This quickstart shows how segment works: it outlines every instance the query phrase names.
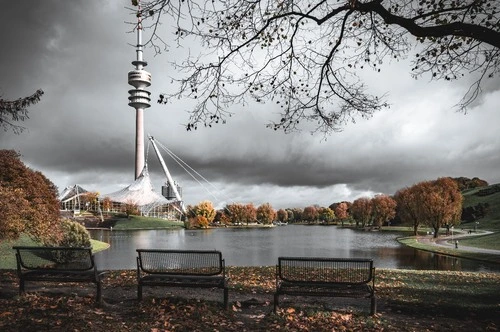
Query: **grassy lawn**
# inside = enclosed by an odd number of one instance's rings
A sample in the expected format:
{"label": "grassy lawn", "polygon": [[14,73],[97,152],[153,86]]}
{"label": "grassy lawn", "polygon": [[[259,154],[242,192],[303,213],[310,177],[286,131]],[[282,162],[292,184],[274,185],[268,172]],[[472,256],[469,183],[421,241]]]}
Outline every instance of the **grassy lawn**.
{"label": "grassy lawn", "polygon": [[[486,188],[476,188],[474,189],[463,192],[464,201],[463,203],[463,207],[474,206],[480,203],[488,204],[488,211],[485,217],[477,220],[479,229],[485,229],[493,231],[500,231],[500,191],[489,195],[483,196],[476,195],[478,192]],[[463,223],[461,227],[472,229],[476,226],[474,221],[469,223]],[[488,187],[498,186],[499,184],[491,185]]]}
{"label": "grassy lawn", "polygon": [[[0,269],[16,269],[16,264],[15,251],[11,248],[14,246],[35,246],[42,245],[32,240],[29,236],[23,235],[17,240],[13,241],[0,241]],[[91,239],[91,243],[93,252],[98,252],[109,248],[109,244],[107,243]]]}
{"label": "grassy lawn", "polygon": [[162,219],[158,218],[153,218],[138,216],[130,216],[130,218],[123,218],[117,219],[116,225],[112,227],[115,230],[126,230],[149,229],[156,229],[177,228],[181,228],[185,226],[182,222]]}
{"label": "grassy lawn", "polygon": [[490,249],[500,250],[500,233],[496,233],[490,234],[477,236],[469,238],[465,238],[460,240],[460,243],[466,246],[477,247],[481,248]]}

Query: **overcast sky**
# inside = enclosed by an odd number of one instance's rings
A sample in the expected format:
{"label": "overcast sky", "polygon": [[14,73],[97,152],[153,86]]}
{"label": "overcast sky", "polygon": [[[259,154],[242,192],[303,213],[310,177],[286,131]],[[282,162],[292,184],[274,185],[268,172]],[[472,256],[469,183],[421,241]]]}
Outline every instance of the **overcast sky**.
{"label": "overcast sky", "polygon": [[[428,77],[413,80],[408,62],[390,63],[380,74],[366,75],[366,82],[374,93],[387,93],[391,107],[369,119],[345,126],[343,132],[333,134],[325,141],[322,136],[313,136],[308,131],[288,135],[265,128],[267,121],[279,119],[271,105],[261,105],[241,110],[236,105],[232,111],[237,113],[224,125],[187,132],[183,124],[187,123],[190,101],[178,100],[165,106],[156,103],[159,93],[169,91],[173,69],[168,62],[188,54],[188,49],[177,49],[155,56],[151,49],[145,49],[144,58],[150,64],[146,68],[152,75],[152,107],[145,111],[145,130],[211,182],[210,193],[179,167],[167,155],[163,155],[173,177],[182,187],[185,203],[194,205],[207,198],[219,207],[228,202],[261,204],[268,201],[274,208],[303,207],[315,204],[327,206],[332,203],[382,193],[391,195],[403,187],[444,176],[478,177],[491,183],[500,183],[500,108],[500,80],[491,81],[480,101],[464,115],[453,108],[468,88],[467,78],[460,82],[430,82]],[[135,36],[125,22],[134,19],[126,8],[128,1],[66,0],[27,1],[0,1],[0,33],[2,46],[0,53],[0,96],[8,100],[29,95],[41,87],[45,93],[40,103],[30,108],[30,119],[22,124],[29,129],[20,135],[0,131],[0,149],[14,149],[20,152],[25,163],[44,174],[61,190],[76,183],[89,190],[104,194],[116,191],[131,183],[134,177],[135,110],[128,106],[127,72],[133,69]],[[165,179],[151,147],[147,160],[154,186],[159,191]]]}

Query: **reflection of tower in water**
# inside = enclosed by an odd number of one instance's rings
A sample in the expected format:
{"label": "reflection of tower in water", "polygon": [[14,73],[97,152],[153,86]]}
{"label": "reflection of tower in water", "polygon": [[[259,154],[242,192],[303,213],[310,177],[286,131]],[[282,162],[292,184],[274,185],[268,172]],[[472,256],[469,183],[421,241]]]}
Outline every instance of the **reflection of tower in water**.
{"label": "reflection of tower in water", "polygon": [[143,59],[142,28],[141,8],[139,2],[137,13],[138,21],[136,29],[137,33],[136,58],[132,63],[136,68],[128,73],[128,83],[135,88],[129,91],[129,101],[128,105],[136,109],[136,126],[135,149],[135,180],[139,177],[145,165],[144,132],[144,109],[150,107],[150,92],[144,89],[151,85],[151,74],[142,68],[148,65]]}

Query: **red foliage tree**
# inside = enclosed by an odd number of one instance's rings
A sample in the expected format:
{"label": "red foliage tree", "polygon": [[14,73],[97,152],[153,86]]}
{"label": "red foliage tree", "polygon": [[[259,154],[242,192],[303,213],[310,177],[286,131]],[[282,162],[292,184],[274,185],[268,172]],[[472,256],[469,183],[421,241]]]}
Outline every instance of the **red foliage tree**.
{"label": "red foliage tree", "polygon": [[237,203],[231,203],[233,204],[228,204],[225,209],[225,213],[227,216],[227,221],[228,219],[231,223],[236,224],[242,223],[245,221],[246,209],[244,205]]}
{"label": "red foliage tree", "polygon": [[413,226],[414,235],[418,235],[418,229],[421,223],[420,214],[419,210],[420,206],[419,196],[421,195],[419,186],[411,186],[397,191],[394,197],[397,203],[397,207],[396,212],[399,217],[404,224],[409,224]]}
{"label": "red foliage tree", "polygon": [[373,225],[378,227],[382,226],[386,222],[394,218],[396,214],[396,208],[397,204],[394,199],[386,195],[380,194],[382,195],[376,195],[372,200],[373,211],[372,212],[373,221]]}
{"label": "red foliage tree", "polygon": [[423,182],[417,185],[422,186],[422,194],[420,197],[421,210],[421,219],[425,221],[434,231],[434,237],[437,237],[440,228],[446,226],[450,227],[459,224],[461,219],[461,215],[463,198],[457,184],[453,179],[448,177],[444,178],[440,178],[434,181]]}
{"label": "red foliage tree", "polygon": [[283,209],[279,209],[277,212],[277,217],[278,221],[283,222],[287,222],[288,220],[288,213],[287,211]]}
{"label": "red foliage tree", "polygon": [[447,226],[451,227],[460,223],[463,198],[456,181],[448,177],[430,181],[426,181],[418,183],[409,188],[398,191],[395,196],[398,203],[398,213],[402,220],[408,222],[412,222],[414,226],[414,233],[417,234],[418,227],[421,223],[425,223],[434,230],[434,237],[438,236],[439,228]]}
{"label": "red foliage tree", "polygon": [[349,217],[348,210],[348,206],[346,202],[343,202],[336,204],[334,211],[336,218],[340,220],[343,227],[345,220]]}
{"label": "red foliage tree", "polygon": [[373,208],[371,199],[366,197],[361,197],[363,198],[356,199],[353,203],[351,207],[351,213],[356,222],[357,227],[361,226],[362,227],[369,225],[372,219],[372,212]]}
{"label": "red foliage tree", "polygon": [[318,219],[319,214],[317,208],[313,206],[309,206],[305,208],[304,209],[302,215],[302,219],[309,222],[313,222]]}
{"label": "red foliage tree", "polygon": [[[256,217],[258,221],[264,224],[271,224],[276,216],[276,212],[275,211],[270,204],[271,203],[264,203],[257,208],[256,213]],[[285,212],[285,215],[286,213],[287,212],[283,210],[279,210]],[[286,215],[285,216],[284,218],[286,219]]]}
{"label": "red foliage tree", "polygon": [[246,222],[247,226],[250,223],[255,222],[255,221],[257,217],[257,212],[255,207],[252,202],[244,206],[243,215],[243,221]]}
{"label": "red foliage tree", "polygon": [[25,232],[31,237],[36,240],[44,242],[57,242],[61,235],[61,231],[58,227],[60,216],[58,194],[56,186],[39,171],[35,171],[25,166],[18,153],[12,150],[0,150],[0,194],[1,198],[0,219],[0,228],[4,230],[0,236],[11,238],[16,238],[21,232]]}

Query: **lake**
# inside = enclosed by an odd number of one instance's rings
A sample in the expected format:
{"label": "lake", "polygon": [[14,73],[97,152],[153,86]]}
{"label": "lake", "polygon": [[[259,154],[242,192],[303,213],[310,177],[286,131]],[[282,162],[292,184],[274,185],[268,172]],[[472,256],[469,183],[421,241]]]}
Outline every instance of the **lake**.
{"label": "lake", "polygon": [[279,256],[333,257],[342,258],[372,258],[376,268],[412,269],[417,270],[443,270],[500,272],[500,264],[487,263],[435,254],[401,245],[396,239],[401,234],[385,232],[356,231],[352,229],[333,226],[322,226],[291,225],[282,227],[264,228],[223,228],[199,230],[148,230],[126,231],[91,230],[92,238],[109,243],[111,248],[95,255],[97,265],[102,269],[136,269],[136,249],[154,248],[159,249],[208,250],[220,250],[227,266],[275,266]]}

